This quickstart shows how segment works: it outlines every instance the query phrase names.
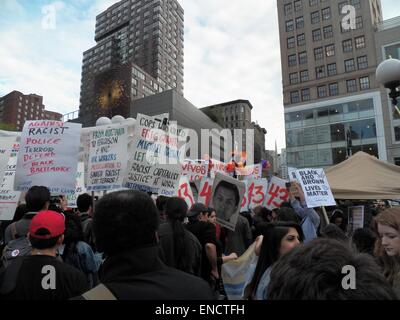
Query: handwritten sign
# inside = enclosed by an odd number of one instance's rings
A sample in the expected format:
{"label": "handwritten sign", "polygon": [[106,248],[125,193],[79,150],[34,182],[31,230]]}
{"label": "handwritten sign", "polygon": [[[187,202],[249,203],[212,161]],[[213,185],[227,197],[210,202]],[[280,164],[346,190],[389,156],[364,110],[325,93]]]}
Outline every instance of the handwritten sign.
{"label": "handwritten sign", "polygon": [[41,121],[26,121],[23,130],[21,138],[21,146],[18,154],[17,167],[15,181],[15,190],[22,191],[26,191],[31,187],[35,185],[44,185],[48,187],[52,193],[67,194],[75,192],[75,176],[77,167],[80,137],[81,124],[71,123],[65,123],[58,121],[39,120]]}
{"label": "handwritten sign", "polygon": [[308,208],[323,206],[332,206],[337,205],[335,201],[325,174],[323,169],[300,169],[296,171],[296,175],[298,178],[304,193],[306,203]]}
{"label": "handwritten sign", "polygon": [[1,136],[0,139],[0,180],[2,180],[5,171],[9,160],[10,159],[10,155],[13,145],[16,141],[17,136],[7,136],[5,137]]}
{"label": "handwritten sign", "polygon": [[261,162],[260,164],[250,165],[243,168],[235,168],[236,174],[238,176],[243,176],[248,179],[260,179],[262,176],[262,167]]}
{"label": "handwritten sign", "polygon": [[211,178],[215,178],[216,174],[219,173],[227,175],[227,164],[223,162],[213,159],[211,159],[210,172],[210,176]]}
{"label": "handwritten sign", "polygon": [[79,161],[76,174],[76,186],[75,193],[73,194],[69,194],[67,195],[68,207],[72,208],[76,208],[77,206],[76,201],[79,195],[87,192],[84,182],[84,163]]}
{"label": "handwritten sign", "polygon": [[248,185],[248,181],[246,180],[241,181],[244,183],[245,189],[245,194],[244,192],[243,197],[241,203],[240,212],[245,212],[249,211],[249,206]]}
{"label": "handwritten sign", "polygon": [[201,181],[199,190],[198,199],[197,201],[204,204],[207,208],[208,207],[210,202],[212,193],[213,179],[209,178],[203,178]]}
{"label": "handwritten sign", "polygon": [[101,128],[91,132],[88,172],[87,184],[86,186],[88,191],[95,191],[115,189],[121,188],[127,164],[127,126],[114,125]]}
{"label": "handwritten sign", "polygon": [[252,209],[258,206],[259,206],[263,205],[266,199],[268,190],[268,182],[267,180],[255,179],[248,179],[247,181],[248,189],[247,187],[248,205],[250,209]]}
{"label": "handwritten sign", "polygon": [[123,182],[123,186],[127,188],[140,190],[142,191],[155,193],[166,196],[173,196],[178,188],[182,169],[181,165],[178,160],[180,157],[178,146],[177,128],[173,126],[168,126],[164,130],[160,129],[165,126],[147,115],[138,114],[134,132],[133,149],[133,153],[128,162],[127,174]]}
{"label": "handwritten sign", "polygon": [[179,187],[177,191],[176,196],[177,196],[184,199],[189,209],[195,202],[195,201],[190,184],[189,180],[188,180],[187,176],[181,176],[180,182],[179,183]]}
{"label": "handwritten sign", "polygon": [[283,202],[287,202],[289,199],[289,193],[286,187],[286,181],[277,177],[273,176],[271,179],[270,184],[269,182],[268,192],[266,196],[265,207],[270,210],[277,208],[281,206]]}
{"label": "handwritten sign", "polygon": [[204,177],[208,177],[207,176],[208,165],[203,163],[198,164],[192,161],[184,161],[182,164],[182,174],[188,177],[189,181],[193,181],[200,180]]}

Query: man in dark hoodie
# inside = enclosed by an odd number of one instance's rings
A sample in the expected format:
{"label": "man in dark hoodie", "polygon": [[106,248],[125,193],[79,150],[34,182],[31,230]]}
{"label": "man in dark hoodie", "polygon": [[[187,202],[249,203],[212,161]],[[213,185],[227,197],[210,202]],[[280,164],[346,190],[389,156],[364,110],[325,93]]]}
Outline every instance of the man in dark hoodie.
{"label": "man in dark hoodie", "polygon": [[106,258],[100,269],[100,280],[101,284],[88,292],[77,298],[91,300],[101,299],[136,300],[180,300],[213,299],[212,293],[206,282],[199,278],[173,268],[168,267],[159,259],[158,234],[159,218],[158,211],[151,197],[140,191],[127,190],[109,193],[100,199],[96,206],[93,222],[93,230],[96,241],[96,246],[105,254]]}

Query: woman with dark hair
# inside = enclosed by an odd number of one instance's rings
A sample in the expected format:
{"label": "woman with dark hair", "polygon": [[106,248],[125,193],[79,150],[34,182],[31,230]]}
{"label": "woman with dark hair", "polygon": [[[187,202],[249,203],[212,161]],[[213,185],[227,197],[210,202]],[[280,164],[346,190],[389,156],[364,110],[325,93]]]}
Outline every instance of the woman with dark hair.
{"label": "woman with dark hair", "polygon": [[272,223],[264,224],[261,227],[263,237],[259,257],[252,279],[245,289],[244,298],[251,300],[265,300],[267,293],[267,289],[270,279],[270,274],[273,264],[282,256],[298,245],[303,241],[303,233],[301,228],[298,224],[291,222],[276,222]]}
{"label": "woman with dark hair", "polygon": [[338,225],[331,223],[330,222],[321,232],[321,237],[326,238],[334,239],[349,244],[349,239],[344,232]]}
{"label": "woman with dark hair", "polygon": [[190,232],[184,228],[183,221],[187,214],[188,207],[184,199],[176,197],[173,197],[168,199],[165,205],[165,211],[167,218],[167,222],[159,226],[159,238],[161,249],[161,257],[166,265],[200,277],[202,248],[198,239]]}
{"label": "woman with dark hair", "polygon": [[95,256],[91,248],[87,243],[83,241],[83,232],[80,217],[72,212],[65,212],[65,228],[63,248],[60,250],[61,256],[64,262],[82,271],[86,275],[90,288],[94,287],[98,282],[98,270],[102,260]]}
{"label": "woman with dark hair", "polygon": [[347,232],[347,222],[345,218],[345,216],[342,210],[340,209],[335,209],[332,213],[330,220],[330,223],[337,225],[342,231]]}
{"label": "woman with dark hair", "polygon": [[379,237],[375,247],[375,254],[379,259],[383,267],[383,271],[384,275],[395,291],[400,300],[400,208],[388,208],[377,216],[376,220]]}

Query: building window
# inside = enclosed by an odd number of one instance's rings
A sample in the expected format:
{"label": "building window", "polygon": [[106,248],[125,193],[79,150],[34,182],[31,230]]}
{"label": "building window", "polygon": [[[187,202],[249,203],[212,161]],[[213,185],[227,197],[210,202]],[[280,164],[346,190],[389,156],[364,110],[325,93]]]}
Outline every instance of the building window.
{"label": "building window", "polygon": [[360,83],[360,90],[368,90],[370,87],[369,77],[367,75],[366,77],[362,77],[359,79]]}
{"label": "building window", "polygon": [[355,38],[355,45],[357,49],[360,49],[365,47],[365,38],[366,37],[363,36]]}
{"label": "building window", "polygon": [[293,73],[289,74],[289,78],[290,84],[293,84],[291,85],[299,83],[298,73],[296,72],[297,73]]}
{"label": "building window", "polygon": [[309,0],[309,3],[310,7],[314,6],[318,4],[318,0]]}
{"label": "building window", "polygon": [[293,8],[292,3],[289,3],[285,5],[284,8],[285,15],[287,15],[292,14],[293,10]]}
{"label": "building window", "polygon": [[290,49],[295,47],[295,38],[293,37],[291,37],[287,39],[287,48]]}
{"label": "building window", "polygon": [[356,29],[362,29],[363,27],[363,18],[364,17],[360,16],[356,18]]}
{"label": "building window", "polygon": [[312,33],[313,40],[314,42],[322,40],[322,36],[321,29],[315,29],[317,30],[313,30]]}
{"label": "building window", "polygon": [[347,92],[356,92],[357,90],[357,83],[355,79],[350,79],[352,80],[347,80],[346,83],[347,88]]}
{"label": "building window", "polygon": [[333,84],[329,84],[329,95],[332,96],[337,96],[339,93],[338,87],[338,83],[331,83]]}
{"label": "building window", "polygon": [[324,78],[326,76],[325,71],[325,66],[318,66],[320,67],[316,67],[316,78],[319,79]]}
{"label": "building window", "polygon": [[364,69],[368,68],[368,61],[367,56],[362,56],[357,58],[358,69]]}
{"label": "building window", "polygon": [[326,56],[329,57],[334,56],[335,54],[335,45],[333,44],[331,45],[329,45],[325,47],[326,51]]}
{"label": "building window", "polygon": [[342,14],[342,10],[344,6],[348,5],[348,2],[346,1],[342,2],[340,2],[338,6],[339,10],[339,14]]}
{"label": "building window", "polygon": [[299,53],[299,64],[301,65],[303,64],[307,64],[307,54],[306,52],[303,52]]}
{"label": "building window", "polygon": [[294,27],[293,20],[289,20],[287,21],[286,22],[286,32],[289,32],[294,30]]}
{"label": "building window", "polygon": [[312,12],[311,15],[311,23],[314,24],[319,23],[320,21],[320,15],[319,11],[314,11],[316,12]]}
{"label": "building window", "polygon": [[400,157],[396,157],[395,159],[394,157],[394,161],[395,165],[400,166]]}
{"label": "building window", "polygon": [[333,76],[337,74],[337,72],[336,63],[331,63],[333,64],[328,64],[327,67],[327,72],[328,76]]}
{"label": "building window", "polygon": [[297,18],[296,19],[296,28],[299,29],[303,28],[304,26],[304,17],[302,16]]}
{"label": "building window", "polygon": [[327,39],[333,37],[333,29],[331,25],[329,26],[327,26],[323,28],[324,38]]}
{"label": "building window", "polygon": [[329,20],[331,18],[331,14],[330,7],[328,7],[323,9],[322,10],[322,20]]}
{"label": "building window", "polygon": [[294,55],[289,55],[288,58],[288,63],[290,67],[298,65],[297,64],[297,57],[294,53]]}
{"label": "building window", "polygon": [[327,96],[327,90],[326,86],[320,86],[318,87],[317,88],[318,98],[323,98]]}
{"label": "building window", "polygon": [[315,60],[320,60],[324,58],[324,55],[323,48],[322,47],[314,49],[314,52]]}
{"label": "building window", "polygon": [[345,40],[342,42],[343,50],[344,53],[348,52],[352,52],[353,51],[353,47],[352,43],[353,45],[352,39],[347,39],[349,40]]}
{"label": "building window", "polygon": [[300,72],[300,80],[301,82],[305,82],[309,80],[309,75],[308,70],[304,70]]}
{"label": "building window", "polygon": [[301,92],[302,97],[302,101],[309,101],[310,99],[310,89],[308,88],[306,89],[302,89]]}
{"label": "building window", "polygon": [[361,1],[359,0],[351,0],[350,3],[351,5],[355,7],[355,9],[360,9],[361,7]]}
{"label": "building window", "polygon": [[299,93],[298,91],[294,91],[290,93],[291,99],[291,103],[298,103],[300,102],[300,98]]}
{"label": "building window", "polygon": [[301,11],[302,9],[302,2],[303,1],[299,0],[294,2],[294,6],[295,12]]}
{"label": "building window", "polygon": [[298,46],[302,46],[306,44],[305,35],[306,34],[301,34],[297,36],[297,44]]}
{"label": "building window", "polygon": [[[396,127],[394,127],[395,135],[395,141],[400,141],[400,127],[398,126]],[[400,164],[396,164],[399,165],[400,165]],[[400,159],[399,157],[398,159]]]}
{"label": "building window", "polygon": [[345,72],[351,72],[356,70],[355,66],[355,62],[354,59],[349,59],[344,61],[345,68]]}

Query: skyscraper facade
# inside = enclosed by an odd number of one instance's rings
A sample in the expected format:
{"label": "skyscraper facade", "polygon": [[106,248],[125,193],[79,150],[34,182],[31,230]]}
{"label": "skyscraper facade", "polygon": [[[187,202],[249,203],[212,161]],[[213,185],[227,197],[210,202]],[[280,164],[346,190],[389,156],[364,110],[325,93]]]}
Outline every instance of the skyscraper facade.
{"label": "skyscraper facade", "polygon": [[94,125],[97,118],[101,116],[112,116],[118,114],[128,117],[130,110],[130,106],[134,100],[169,89],[174,89],[183,96],[183,50],[184,32],[183,9],[176,0],[122,0],[101,13],[96,17],[95,46],[84,52],[83,58],[79,120],[86,126]]}

